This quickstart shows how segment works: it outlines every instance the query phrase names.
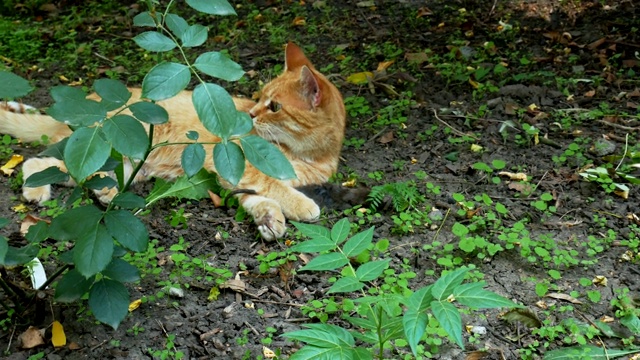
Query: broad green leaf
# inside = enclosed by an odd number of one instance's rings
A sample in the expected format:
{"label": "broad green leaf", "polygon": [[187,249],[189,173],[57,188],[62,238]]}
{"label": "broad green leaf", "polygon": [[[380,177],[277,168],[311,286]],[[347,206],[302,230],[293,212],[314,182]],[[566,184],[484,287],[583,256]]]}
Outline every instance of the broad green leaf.
{"label": "broad green leaf", "polygon": [[170,62],[164,62],[153,67],[145,77],[142,84],[142,97],[150,99],[155,101],[159,101],[173,97],[186,88],[191,78],[191,74],[189,69],[186,65]]}
{"label": "broad green leaf", "polygon": [[69,177],[68,173],[62,172],[57,166],[52,166],[48,168],[39,172],[34,173],[25,180],[24,187],[37,187],[46,185],[51,184],[59,183],[68,181]]}
{"label": "broad green leaf", "polygon": [[112,258],[114,247],[113,239],[109,234],[106,228],[101,224],[94,224],[94,226],[78,238],[75,245],[73,253],[73,257],[76,268],[84,277],[89,277],[103,271],[110,262]]}
{"label": "broad green leaf", "polygon": [[316,324],[305,324],[306,327],[312,330],[322,331],[326,333],[334,335],[338,339],[340,344],[351,347],[355,345],[355,341],[351,333],[342,327],[330,324],[323,324],[320,323]]}
{"label": "broad green leaf", "polygon": [[121,192],[112,200],[112,204],[120,207],[124,209],[139,209],[144,208],[146,204],[145,199],[137,195],[130,192]]}
{"label": "broad green leaf", "polygon": [[204,44],[207,39],[208,35],[208,28],[198,24],[192,25],[187,28],[180,37],[182,41],[182,45],[185,47],[196,47]]}
{"label": "broad green leaf", "polygon": [[304,346],[289,357],[289,360],[322,360],[345,359],[353,359],[349,355],[352,351],[352,349],[348,349],[336,347],[332,348],[325,348],[310,346]]}
{"label": "broad green leaf", "polygon": [[308,253],[324,252],[327,251],[335,250],[337,246],[334,242],[329,239],[325,238],[313,238],[313,239],[299,243],[291,247],[290,250],[295,252]]}
{"label": "broad green leaf", "polygon": [[199,139],[199,133],[196,131],[191,130],[186,133],[186,136],[189,140],[196,141]]}
{"label": "broad green leaf", "polygon": [[306,343],[315,347],[326,348],[340,347],[343,342],[339,337],[334,334],[325,331],[309,329],[300,330],[284,333],[282,336],[290,339],[300,341]]}
{"label": "broad green leaf", "polygon": [[211,76],[228,81],[237,81],[245,74],[241,66],[226,56],[219,52],[214,51],[201,54],[195,61],[193,65],[199,70],[204,73]]}
{"label": "broad green leaf", "polygon": [[119,258],[113,258],[111,262],[103,272],[102,270],[102,275],[117,281],[124,283],[130,282],[134,282],[140,280],[140,274],[138,268]]}
{"label": "broad green leaf", "polygon": [[176,44],[170,38],[163,34],[159,32],[155,31],[147,31],[137,35],[133,38],[134,42],[143,49],[154,52],[164,52],[169,51],[175,48]]}
{"label": "broad green leaf", "polygon": [[203,167],[206,155],[203,145],[199,143],[196,143],[187,145],[182,153],[181,159],[181,163],[186,175],[189,177],[193,176],[200,171]]}
{"label": "broad green leaf", "polygon": [[580,360],[584,359],[595,360],[606,360],[640,353],[640,349],[628,349],[630,350],[620,349],[604,348],[591,345],[579,345],[579,346],[557,349],[544,353],[544,360],[574,360],[578,359]]}
{"label": "broad green leaf", "polygon": [[319,225],[302,223],[293,221],[290,223],[295,226],[304,236],[313,239],[320,239],[325,240],[332,241],[331,236],[329,229]]}
{"label": "broad green leaf", "polygon": [[168,13],[165,18],[165,23],[170,30],[176,37],[181,38],[185,31],[189,26],[185,19],[178,15],[173,13]]}
{"label": "broad green leaf", "polygon": [[103,131],[108,142],[110,142],[113,148],[125,156],[138,160],[143,159],[149,147],[149,137],[146,130],[140,122],[131,116],[127,115],[117,115],[103,122]]}
{"label": "broad green leaf", "polygon": [[31,92],[33,88],[28,81],[19,76],[7,71],[0,71],[0,84],[3,84],[0,88],[0,98],[5,100],[18,98],[26,95]]}
{"label": "broad green leaf", "polygon": [[88,232],[99,224],[103,216],[103,212],[93,205],[87,205],[75,208],[66,211],[52,220],[49,229],[49,236],[54,239],[60,241],[72,241],[76,240],[81,236]]}
{"label": "broad green leaf", "polygon": [[372,317],[368,316],[363,318],[346,316],[343,319],[354,325],[363,329],[370,330],[377,330],[377,328],[379,324],[375,321],[375,317]]}
{"label": "broad green leaf", "polygon": [[349,219],[345,217],[339,221],[332,227],[331,232],[331,237],[332,241],[338,244],[342,243],[348,236],[350,231],[350,224]]}
{"label": "broad green leaf", "polygon": [[1,218],[0,216],[0,229],[5,227],[11,222],[10,220],[6,218]]}
{"label": "broad green leaf", "polygon": [[467,268],[462,268],[449,272],[442,276],[433,284],[432,293],[433,297],[437,300],[445,300],[448,296],[452,294],[453,290],[457,287],[463,282],[466,275],[466,273],[470,270]]}
{"label": "broad green leaf", "polygon": [[71,176],[78,181],[82,181],[100,169],[106,162],[110,155],[111,147],[101,136],[101,128],[97,127],[91,128],[81,128],[73,132],[68,141],[64,151],[64,161],[68,171]]}
{"label": "broad green leaf", "polygon": [[237,112],[237,117],[230,132],[230,137],[237,136],[242,136],[248,134],[253,128],[253,122],[249,114],[242,112]]}
{"label": "broad green leaf", "polygon": [[72,102],[86,100],[87,93],[80,88],[63,85],[52,87],[50,91],[52,97],[55,102],[66,102],[68,101]]}
{"label": "broad green leaf", "polygon": [[349,276],[345,277],[340,277],[330,288],[326,293],[341,293],[358,291],[364,287],[364,283],[359,281],[357,278]]}
{"label": "broad green leaf", "polygon": [[7,238],[3,236],[0,236],[0,265],[4,265],[5,257],[7,253],[9,248]]}
{"label": "broad green leaf", "polygon": [[626,315],[620,319],[620,323],[629,329],[632,333],[637,335],[640,334],[640,320],[637,315],[632,314],[628,314],[630,315]]}
{"label": "broad green leaf", "polygon": [[269,176],[280,180],[293,179],[297,177],[292,165],[289,161],[276,146],[260,137],[253,135],[249,135],[240,139],[241,144],[246,158],[252,165],[260,171]]}
{"label": "broad green leaf", "polygon": [[68,125],[77,127],[82,126],[91,126],[97,122],[102,121],[107,115],[107,111],[102,104],[93,100],[85,99],[84,98],[71,101],[57,102],[47,109],[47,113],[56,120],[64,123]]}
{"label": "broad green leaf", "polygon": [[29,262],[35,258],[38,254],[39,250],[39,246],[33,244],[29,244],[19,248],[9,246],[4,258],[4,265],[8,267],[14,266],[23,265]]}
{"label": "broad green leaf", "polygon": [[112,188],[117,186],[117,182],[109,176],[100,174],[100,176],[94,176],[92,177],[84,183],[84,186],[89,189],[96,190],[101,190],[105,188]]}
{"label": "broad green leaf", "polygon": [[135,252],[141,252],[146,250],[149,238],[146,228],[142,222],[130,212],[126,210],[115,210],[107,212],[104,218],[106,228],[109,234],[124,247]]}
{"label": "broad green leaf", "polygon": [[101,102],[107,111],[114,110],[125,105],[131,97],[131,94],[125,85],[118,81],[111,79],[100,79],[95,81],[94,86],[95,91],[101,98]]}
{"label": "broad green leaf", "polygon": [[418,290],[411,295],[406,302],[407,307],[411,309],[415,309],[420,312],[422,312],[428,308],[431,304],[434,298],[431,292],[433,285],[429,285]]}
{"label": "broad green leaf", "polygon": [[372,242],[373,236],[374,227],[370,227],[370,228],[354,235],[344,244],[343,249],[345,256],[350,257],[354,257],[365,251]]}
{"label": "broad green leaf", "polygon": [[434,316],[439,321],[440,325],[447,333],[452,340],[464,350],[464,345],[462,337],[462,320],[457,308],[446,301],[433,301],[431,304],[431,310]]}
{"label": "broad green leaf", "polygon": [[88,305],[97,320],[103,323],[110,325],[112,328],[117,329],[122,320],[126,317],[130,300],[128,292],[125,286],[121,283],[114,280],[104,278],[94,283],[89,294]]}
{"label": "broad green leaf", "polygon": [[403,324],[404,332],[406,339],[409,344],[414,355],[417,356],[418,345],[421,339],[425,332],[428,321],[428,317],[426,313],[418,310],[410,308],[404,314],[402,318]]}
{"label": "broad green leaf", "polygon": [[162,106],[150,102],[142,101],[131,105],[129,108],[135,118],[145,123],[157,125],[167,123],[169,118],[168,113]]}
{"label": "broad green leaf", "polygon": [[192,95],[194,106],[200,120],[208,131],[220,137],[224,140],[228,140],[232,132],[231,130],[237,117],[237,111],[232,98],[225,89],[218,85],[209,83],[197,85]]}
{"label": "broad green leaf", "polygon": [[474,309],[485,308],[514,307],[521,307],[521,306],[495,293],[482,289],[484,282],[477,282],[479,283],[463,284],[454,289],[453,294],[456,300],[460,303]]}
{"label": "broad green leaf", "polygon": [[156,185],[146,199],[148,207],[155,202],[163,198],[171,197],[176,198],[184,198],[198,200],[209,196],[208,189],[215,192],[219,191],[220,187],[217,181],[216,175],[209,173],[204,169],[191,178],[184,176],[179,177],[173,184],[159,179],[156,180]]}
{"label": "broad green leaf", "polygon": [[328,253],[326,254],[322,254],[317,256],[313,259],[307,264],[300,269],[300,271],[316,271],[335,270],[347,264],[349,260],[344,254],[340,253]]}
{"label": "broad green leaf", "polygon": [[49,146],[45,150],[40,153],[39,152],[39,156],[44,157],[52,157],[59,160],[63,160],[63,153],[69,138],[67,137],[58,142],[53,144]]}
{"label": "broad green leaf", "polygon": [[215,145],[213,152],[213,158],[217,174],[225,180],[233,185],[237,185],[244,173],[245,169],[245,162],[242,150],[236,143],[230,142]]}
{"label": "broad green leaf", "polygon": [[371,281],[376,279],[382,274],[384,270],[388,268],[389,266],[390,259],[383,260],[378,260],[365,263],[359,266],[356,271],[356,277],[361,281]]}
{"label": "broad green leaf", "polygon": [[25,234],[25,238],[32,244],[36,244],[42,242],[48,238],[48,229],[49,225],[44,221],[39,221],[35,224],[34,224],[28,228],[28,232]]}
{"label": "broad green leaf", "polygon": [[160,19],[159,18],[160,14],[156,12],[156,19],[154,22],[154,17],[152,17],[151,13],[147,11],[139,14],[135,16],[133,20],[133,24],[134,26],[145,27],[156,27],[156,23],[160,23]]}
{"label": "broad green leaf", "polygon": [[95,280],[95,276],[93,276],[86,278],[75,269],[71,269],[63,275],[56,285],[54,299],[59,302],[63,302],[67,303],[74,302],[80,299],[83,295],[89,291],[91,286]]}
{"label": "broad green leaf", "polygon": [[363,348],[357,347],[359,348],[353,348],[352,350],[353,352],[351,358],[353,360],[371,360],[375,359],[373,354],[369,349]]}
{"label": "broad green leaf", "polygon": [[231,6],[227,0],[187,0],[187,4],[193,8],[199,11],[207,14],[224,16],[231,15],[236,15],[235,9]]}

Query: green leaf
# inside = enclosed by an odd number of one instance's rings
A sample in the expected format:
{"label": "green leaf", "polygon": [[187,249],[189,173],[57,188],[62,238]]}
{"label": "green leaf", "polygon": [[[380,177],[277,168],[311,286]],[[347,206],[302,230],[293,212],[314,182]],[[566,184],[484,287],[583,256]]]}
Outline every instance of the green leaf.
{"label": "green leaf", "polygon": [[451,293],[452,295],[453,290],[463,282],[466,274],[470,270],[467,268],[461,268],[456,270],[448,272],[447,274],[443,275],[433,284],[432,293],[433,297],[437,300],[445,300]]}
{"label": "green leaf", "polygon": [[184,170],[187,176],[190,177],[194,175],[200,171],[203,167],[206,155],[203,145],[199,143],[195,143],[186,146],[182,154],[181,159],[181,163]]}
{"label": "green leaf", "polygon": [[147,248],[149,237],[145,226],[141,221],[127,210],[115,210],[107,212],[104,218],[106,228],[109,234],[124,247],[135,252],[141,252],[146,250]]}
{"label": "green leaf", "polygon": [[1,218],[0,216],[0,229],[5,227],[11,222],[10,220],[6,218]]}
{"label": "green leaf", "polygon": [[34,173],[25,180],[24,187],[37,187],[46,185],[51,184],[59,183],[68,181],[69,177],[68,173],[62,172],[57,166],[52,166],[48,168],[39,172]]}
{"label": "green leaf", "polygon": [[156,180],[156,185],[146,199],[147,203],[147,207],[153,203],[163,198],[171,197],[178,198],[184,198],[197,200],[209,196],[208,189],[217,192],[220,187],[216,175],[209,173],[204,169],[191,178],[184,176],[179,177],[173,184],[159,179]]}
{"label": "green leaf", "polygon": [[292,221],[291,224],[295,226],[304,236],[313,239],[319,239],[332,241],[331,236],[329,229],[319,225],[296,222]]}
{"label": "green leaf", "polygon": [[127,157],[135,159],[143,159],[149,147],[149,138],[146,130],[139,121],[128,115],[116,115],[103,123],[103,131],[107,139],[116,150]]}
{"label": "green leaf", "polygon": [[80,88],[72,87],[64,85],[54,86],[50,91],[50,93],[55,102],[70,102],[81,101],[86,100],[87,93]]}
{"label": "green leaf", "polygon": [[464,347],[462,336],[462,322],[460,314],[456,308],[445,300],[446,301],[433,301],[431,304],[431,310],[435,318],[437,319],[441,326],[455,343],[463,349]]}
{"label": "green leaf", "polygon": [[632,333],[637,335],[640,334],[640,320],[637,315],[631,314],[629,314],[624,316],[620,319],[620,323],[629,329]]}
{"label": "green leaf", "polygon": [[187,0],[187,4],[196,10],[207,14],[224,16],[231,15],[236,15],[235,9],[231,6],[227,0]]}
{"label": "green leaf", "polygon": [[129,108],[135,118],[145,123],[157,125],[167,123],[169,118],[168,113],[163,107],[154,103],[142,101],[131,105]]}
{"label": "green leaf", "polygon": [[231,129],[233,128],[237,117],[237,111],[232,98],[225,89],[218,85],[209,83],[197,85],[192,94],[193,103],[199,118],[202,123],[211,133],[220,137],[224,140],[228,140],[232,133]]}
{"label": "green leaf", "polygon": [[309,253],[314,253],[335,250],[337,246],[332,240],[325,238],[315,238],[310,240],[299,243],[291,247],[290,250],[294,252]]}
{"label": "green leaf", "polygon": [[348,236],[350,232],[350,224],[349,219],[345,217],[339,221],[332,227],[331,232],[331,240],[337,244],[342,243]]}
{"label": "green leaf", "polygon": [[24,265],[34,259],[38,254],[39,250],[39,246],[29,244],[19,248],[9,246],[5,254],[4,260],[4,265],[8,267],[20,265]]}
{"label": "green leaf", "polygon": [[358,255],[367,249],[372,242],[373,236],[374,227],[373,226],[368,229],[354,235],[344,244],[343,249],[343,253],[348,257],[354,257]]}
{"label": "green leaf", "polygon": [[117,183],[114,179],[109,176],[103,176],[102,174],[99,176],[94,176],[92,177],[84,183],[84,186],[89,189],[96,190],[101,190],[105,188],[111,188],[116,187]]}
{"label": "green leaf", "polygon": [[254,135],[249,135],[240,139],[241,144],[246,158],[258,170],[271,177],[282,180],[291,179],[295,179],[296,175],[292,165],[289,161],[276,146],[262,138]]}
{"label": "green leaf", "polygon": [[54,299],[59,302],[70,303],[78,300],[86,293],[90,290],[91,286],[95,280],[95,275],[87,278],[82,275],[75,269],[71,269],[63,275],[56,285]]}
{"label": "green leaf", "polygon": [[73,253],[73,257],[76,268],[81,274],[87,278],[104,270],[111,260],[114,249],[114,243],[106,228],[101,224],[93,224],[95,225],[77,239]]}
{"label": "green leaf", "polygon": [[326,254],[322,254],[317,256],[313,259],[307,264],[300,269],[300,271],[314,271],[335,270],[347,264],[349,260],[344,254],[340,253],[328,253]]}
{"label": "green leaf", "polygon": [[402,318],[405,337],[410,346],[414,356],[417,356],[418,345],[421,339],[425,332],[428,321],[428,317],[426,313],[418,310],[410,308],[405,313]]}
{"label": "green leaf", "polygon": [[521,307],[521,306],[501,296],[489,291],[482,289],[484,282],[479,282],[477,283],[463,284],[454,289],[453,294],[456,300],[462,304],[475,309],[484,308],[515,307]]}
{"label": "green leaf", "polygon": [[95,283],[92,287],[89,295],[88,304],[96,319],[103,323],[110,325],[112,328],[117,329],[122,320],[126,317],[130,300],[128,292],[125,286],[121,283],[114,280],[103,278]]}
{"label": "green leaf", "polygon": [[185,31],[189,26],[185,19],[178,15],[173,13],[168,13],[165,18],[165,23],[170,30],[176,37],[181,38]]}
{"label": "green leaf", "polygon": [[376,279],[382,274],[384,270],[388,268],[389,266],[390,259],[383,260],[378,260],[365,263],[359,266],[356,271],[356,277],[361,281],[371,281]]}
{"label": "green leaf", "polygon": [[196,141],[199,139],[199,134],[197,131],[191,130],[186,133],[186,136],[189,140]]}
{"label": "green leaf", "polygon": [[342,293],[358,291],[364,287],[364,283],[359,281],[356,277],[349,276],[339,278],[332,286],[331,286],[327,292],[327,294],[332,293]]}
{"label": "green leaf", "polygon": [[319,330],[305,329],[284,333],[282,336],[290,339],[299,341],[304,342],[315,347],[326,348],[340,347],[342,343],[341,339],[334,334]]}
{"label": "green leaf", "polygon": [[191,74],[189,69],[186,65],[170,62],[164,62],[153,67],[145,77],[142,84],[142,97],[157,101],[165,100],[174,96],[186,88],[191,78]]}
{"label": "green leaf", "polygon": [[214,163],[218,175],[233,185],[237,185],[244,173],[245,169],[245,162],[242,150],[236,143],[230,142],[215,145],[213,152]]}
{"label": "green leaf", "polygon": [[133,38],[134,42],[143,49],[154,52],[165,52],[174,49],[176,45],[173,40],[161,33],[156,31],[147,31],[137,35]]}
{"label": "green leaf", "polygon": [[[49,225],[44,221],[38,221],[37,223],[29,227],[28,231],[25,235],[25,238],[32,244],[36,244],[42,242],[48,238],[48,231]],[[0,256],[0,259],[2,259],[2,256]]]}
{"label": "green leaf", "polygon": [[99,127],[81,128],[73,132],[68,141],[64,151],[64,161],[68,171],[71,176],[78,181],[82,181],[100,169],[106,162],[110,155],[111,147],[103,138]]}
{"label": "green leaf", "polygon": [[133,20],[133,24],[134,26],[143,27],[156,27],[156,23],[160,23],[159,15],[158,13],[154,14],[156,15],[156,19],[154,22],[154,17],[152,17],[151,13],[147,11],[139,14],[135,16]]}
{"label": "green leaf", "polygon": [[202,45],[207,40],[208,34],[208,28],[198,24],[192,25],[188,27],[180,37],[181,38],[183,47],[196,47]]}
{"label": "green leaf", "polygon": [[311,346],[304,346],[289,357],[289,360],[322,360],[345,359],[351,359],[353,358],[348,354],[352,352],[352,349],[336,348],[323,348]]}
{"label": "green leaf", "polygon": [[[353,337],[350,332],[338,326],[329,324],[308,324],[304,325],[310,330],[317,331],[327,334],[327,338],[331,340],[321,342],[329,346],[333,346],[329,344],[332,343],[332,339],[336,339],[335,344],[339,346],[345,347],[351,347],[355,345],[355,341]],[[306,330],[300,330],[292,332],[283,334],[284,337],[289,337],[287,334],[298,333]],[[319,343],[308,343],[311,345],[315,346],[319,345]],[[293,337],[290,338],[294,339]]]}
{"label": "green leaf", "polygon": [[19,76],[7,71],[0,71],[0,84],[2,84],[2,87],[0,87],[0,98],[5,100],[18,98],[26,95],[33,90],[33,88],[28,81]]}
{"label": "green leaf", "polygon": [[39,154],[39,156],[44,157],[52,157],[59,160],[63,160],[63,153],[65,148],[68,141],[68,137],[67,137],[58,142],[53,144],[49,146],[43,151]]}
{"label": "green leaf", "polygon": [[102,104],[93,100],[86,99],[76,99],[72,101],[67,100],[62,102],[57,102],[47,109],[47,114],[54,118],[56,120],[75,127],[86,126],[91,126],[97,122],[102,121],[107,115],[107,111]]}
{"label": "green leaf", "polygon": [[579,345],[579,346],[557,349],[544,353],[544,360],[574,360],[578,359],[601,360],[606,360],[629,355],[640,353],[640,349],[628,349],[630,350],[621,349],[603,348],[592,345]]}
{"label": "green leaf", "polygon": [[253,122],[249,114],[242,112],[237,112],[237,117],[230,131],[230,137],[237,136],[242,136],[248,134],[253,128]]}
{"label": "green leaf", "polygon": [[102,275],[112,279],[123,283],[130,282],[134,282],[140,280],[140,274],[138,268],[119,258],[113,258],[111,262],[107,267],[102,273]]}
{"label": "green leaf", "polygon": [[195,61],[193,65],[200,71],[208,75],[228,81],[237,81],[245,74],[241,66],[220,52],[213,51],[201,54]]}
{"label": "green leaf", "polygon": [[420,312],[424,311],[431,306],[431,302],[435,299],[434,298],[431,292],[433,285],[429,285],[418,290],[411,295],[408,299],[406,303],[407,307],[411,309],[415,309]]}
{"label": "green leaf", "polygon": [[101,102],[107,111],[114,110],[123,106],[124,106],[131,97],[131,94],[125,85],[118,81],[111,79],[100,79],[95,81],[94,86],[95,91],[101,98]]}
{"label": "green leaf", "polygon": [[0,236],[0,265],[4,265],[5,263],[5,258],[9,248],[7,238],[3,236]]}
{"label": "green leaf", "polygon": [[74,241],[84,234],[88,232],[97,225],[101,221],[103,214],[98,208],[92,205],[87,205],[75,208],[66,211],[52,220],[49,229],[49,236],[55,240],[64,241]]}
{"label": "green leaf", "polygon": [[146,204],[145,199],[137,195],[130,192],[121,192],[112,200],[112,204],[120,207],[124,209],[139,209],[144,208]]}

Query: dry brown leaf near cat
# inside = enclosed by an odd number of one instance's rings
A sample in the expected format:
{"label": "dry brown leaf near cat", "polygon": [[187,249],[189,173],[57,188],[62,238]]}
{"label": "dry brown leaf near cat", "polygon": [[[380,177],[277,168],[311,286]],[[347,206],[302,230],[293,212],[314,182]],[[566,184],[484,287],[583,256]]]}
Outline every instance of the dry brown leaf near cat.
{"label": "dry brown leaf near cat", "polygon": [[[288,43],[285,52],[285,69],[282,74],[265,85],[261,92],[261,97],[257,103],[248,99],[234,98],[234,102],[238,110],[249,113],[253,120],[255,133],[279,147],[294,167],[298,179],[279,180],[266,176],[247,162],[245,173],[235,188],[255,190],[255,194],[238,194],[239,202],[253,217],[263,238],[269,240],[280,238],[285,234],[285,218],[297,221],[312,221],[319,217],[320,209],[316,203],[294,187],[325,183],[337,169],[345,128],[345,111],[342,97],[338,89],[315,68],[296,44]],[[0,103],[0,133],[7,134],[27,142],[39,141],[42,135],[46,135],[55,143],[70,135],[71,131],[66,125],[48,116],[30,112],[31,107],[13,102]],[[191,100],[191,92],[184,91],[173,98],[158,102],[169,114],[169,123],[155,126],[153,143],[170,142],[190,142],[186,136],[188,131],[195,130],[200,134],[200,143],[216,142],[221,140],[208,132],[199,120]],[[155,177],[172,180],[183,174],[180,157],[185,146],[163,146],[154,150],[136,177],[135,182]],[[66,172],[64,164],[55,158],[31,158],[23,164],[24,178],[54,165]],[[41,203],[51,198],[50,185],[36,188],[23,187],[23,196],[29,201]],[[116,189],[105,189],[95,192],[100,200],[108,203],[117,193]],[[212,147],[205,145],[207,156],[205,166],[207,170],[215,172],[212,156]],[[140,101],[141,90],[130,87],[132,94],[130,102]],[[223,186],[229,188],[233,187],[222,180]],[[93,94],[89,98],[100,99]]]}

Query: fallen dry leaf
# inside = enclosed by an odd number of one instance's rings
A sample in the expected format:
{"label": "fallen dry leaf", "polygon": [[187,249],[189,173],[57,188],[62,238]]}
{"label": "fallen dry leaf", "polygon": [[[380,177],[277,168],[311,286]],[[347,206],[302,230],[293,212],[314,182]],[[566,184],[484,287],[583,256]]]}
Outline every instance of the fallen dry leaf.
{"label": "fallen dry leaf", "polygon": [[30,349],[35,347],[41,345],[45,344],[44,339],[44,329],[37,329],[36,327],[30,326],[26,331],[19,336],[19,338],[21,341],[21,347],[25,349]]}
{"label": "fallen dry leaf", "polygon": [[357,180],[354,178],[340,184],[344,187],[354,188],[357,184]]}
{"label": "fallen dry leaf", "polygon": [[361,73],[356,73],[351,75],[347,77],[346,81],[356,85],[363,85],[368,83],[374,76],[373,72],[359,72]]}
{"label": "fallen dry leaf", "polygon": [[584,96],[589,97],[593,97],[596,93],[596,91],[594,90],[589,90],[591,91],[587,91],[584,95]]}
{"label": "fallen dry leaf", "polygon": [[25,213],[29,211],[30,209],[26,206],[28,205],[22,204],[18,204],[20,205],[13,206],[12,209],[14,212],[19,213]]}
{"label": "fallen dry leaf", "polygon": [[592,282],[594,285],[604,286],[606,287],[608,283],[608,279],[604,276],[598,275],[597,277],[596,275]]}
{"label": "fallen dry leaf", "polygon": [[394,60],[390,60],[392,61],[387,61],[381,62],[379,63],[377,68],[376,71],[380,72],[385,70],[394,63]]}
{"label": "fallen dry leaf", "polygon": [[26,234],[31,226],[34,225],[40,221],[43,221],[49,224],[51,222],[48,220],[44,220],[40,218],[30,214],[27,214],[21,223],[20,232],[23,236],[26,235]]}
{"label": "fallen dry leaf", "polygon": [[15,155],[12,155],[10,160],[4,165],[0,167],[0,172],[1,170],[3,174],[7,176],[11,176],[15,170],[14,169],[15,167],[21,163],[24,159],[22,155],[18,155],[14,154]]}
{"label": "fallen dry leaf", "polygon": [[246,273],[242,271],[241,271],[237,273],[234,279],[229,279],[222,284],[220,286],[221,290],[226,288],[230,289],[234,291],[242,292],[246,291],[246,283],[242,280],[240,279],[240,275]]}
{"label": "fallen dry leaf", "polygon": [[523,181],[527,181],[528,179],[527,175],[526,174],[521,172],[517,173],[508,172],[506,171],[501,171],[503,172],[499,172],[498,175],[507,177],[511,180]]}
{"label": "fallen dry leaf", "polygon": [[386,144],[389,143],[394,140],[394,133],[393,131],[389,131],[383,135],[378,139],[378,142],[382,144]]}
{"label": "fallen dry leaf", "polygon": [[265,346],[263,346],[263,353],[264,357],[269,359],[273,358],[277,357],[276,356],[275,352]]}
{"label": "fallen dry leaf", "polygon": [[56,320],[56,321],[53,322],[52,327],[52,338],[51,340],[54,347],[62,347],[66,345],[66,337],[63,326],[60,322]]}
{"label": "fallen dry leaf", "polygon": [[564,300],[570,302],[574,304],[582,304],[582,302],[575,298],[567,294],[559,293],[549,293],[544,297],[555,298],[553,299]]}
{"label": "fallen dry leaf", "polygon": [[74,342],[70,342],[72,343],[69,343],[68,348],[70,350],[77,350],[81,348],[81,347],[78,343]]}
{"label": "fallen dry leaf", "polygon": [[210,190],[208,190],[208,193],[212,202],[214,206],[215,207],[217,208],[223,205],[223,202],[221,197]]}
{"label": "fallen dry leaf", "polygon": [[293,20],[293,25],[296,26],[304,26],[306,23],[306,21],[304,17],[298,16]]}
{"label": "fallen dry leaf", "polygon": [[140,299],[138,299],[131,302],[128,307],[128,311],[131,312],[137,309],[138,309],[142,302],[142,300]]}

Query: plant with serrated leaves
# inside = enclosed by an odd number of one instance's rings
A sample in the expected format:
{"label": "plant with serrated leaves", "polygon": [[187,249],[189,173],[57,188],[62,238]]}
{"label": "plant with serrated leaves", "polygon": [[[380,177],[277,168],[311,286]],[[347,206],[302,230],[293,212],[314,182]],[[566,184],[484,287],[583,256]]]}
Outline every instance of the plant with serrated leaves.
{"label": "plant with serrated leaves", "polygon": [[373,208],[379,207],[383,202],[386,197],[390,198],[394,209],[399,212],[405,211],[410,208],[415,208],[420,203],[425,202],[425,197],[420,192],[413,181],[407,181],[403,182],[389,183],[372,187],[371,191],[368,196],[368,200],[371,204]]}
{"label": "plant with serrated leaves", "polygon": [[[55,282],[55,300],[61,302],[79,301],[87,292],[89,308],[98,320],[116,329],[128,312],[129,295],[124,283],[140,280],[139,270],[122,258],[129,252],[143,252],[148,249],[149,235],[143,223],[134,214],[165,197],[200,198],[207,196],[206,190],[217,187],[216,177],[203,169],[206,156],[203,143],[198,142],[199,135],[193,130],[186,135],[192,142],[187,144],[182,154],[182,166],[186,175],[173,183],[159,182],[146,199],[127,191],[151,152],[159,147],[177,145],[169,143],[153,144],[154,126],[168,122],[168,112],[156,103],[144,101],[128,103],[132,94],[121,82],[102,78],[94,83],[94,89],[101,101],[89,100],[81,89],[63,86],[52,88],[51,94],[55,102],[48,110],[49,115],[74,129],[71,135],[47,149],[43,155],[63,160],[68,172],[51,167],[30,176],[24,184],[29,188],[73,180],[77,185],[66,202],[64,212],[49,223],[40,222],[30,228],[26,236],[28,244],[20,248],[9,247],[6,239],[0,237],[0,265],[10,266],[28,263],[37,256],[40,242],[48,238],[73,244],[73,248],[57,258],[63,264],[38,290],[43,289]],[[192,64],[186,53],[187,49],[204,44],[208,37],[208,28],[200,25],[189,25],[186,20],[170,11],[176,1],[170,1],[164,12],[155,8],[157,2],[149,0],[147,4],[150,10],[137,15],[133,21],[135,26],[156,28],[138,35],[133,39],[142,49],[159,54],[175,50],[185,64],[171,61],[160,62],[144,77],[141,97],[155,101],[171,98],[185,89],[193,75],[201,82],[193,91],[192,100],[198,116],[206,129],[221,139],[214,147],[213,156],[218,174],[231,184],[237,184],[244,172],[245,159],[268,175],[280,178],[294,178],[293,169],[282,153],[266,140],[251,134],[252,122],[248,114],[237,112],[231,97],[225,89],[216,84],[204,82],[198,72],[229,81],[238,80],[244,73],[240,66],[219,52],[201,53]],[[9,72],[0,72],[0,99],[14,99],[25,95],[32,89],[27,81]],[[233,7],[225,0],[186,0],[187,4],[196,10],[211,15],[236,15]],[[98,190],[118,186],[118,193],[104,210],[92,204],[88,190]],[[94,175],[99,172],[114,171],[116,179]],[[16,316],[22,316],[21,308]]]}
{"label": "plant with serrated leaves", "polygon": [[462,336],[462,321],[457,304],[474,309],[482,308],[519,307],[516,303],[484,289],[485,282],[463,283],[470,268],[464,267],[445,273],[433,284],[419,289],[414,292],[410,290],[386,293],[379,291],[373,297],[371,289],[365,291],[365,287],[378,288],[376,281],[383,276],[390,264],[391,258],[371,259],[363,264],[355,265],[353,260],[373,245],[373,227],[349,237],[351,225],[347,219],[341,219],[330,229],[312,224],[292,223],[302,234],[310,239],[294,245],[291,251],[319,254],[298,271],[332,271],[340,274],[328,290],[326,294],[354,294],[355,316],[342,316],[356,329],[350,331],[334,324],[308,324],[306,329],[285,333],[284,337],[307,344],[289,358],[293,360],[315,358],[366,359],[385,359],[385,351],[392,341],[401,340],[408,344],[414,355],[418,355],[418,347],[425,337],[430,318],[435,318],[453,342],[464,348]]}

